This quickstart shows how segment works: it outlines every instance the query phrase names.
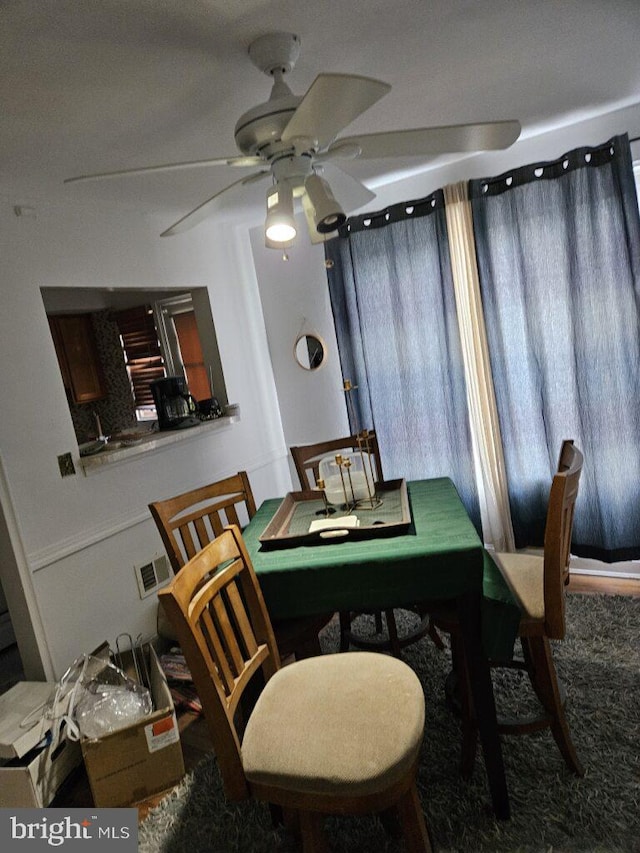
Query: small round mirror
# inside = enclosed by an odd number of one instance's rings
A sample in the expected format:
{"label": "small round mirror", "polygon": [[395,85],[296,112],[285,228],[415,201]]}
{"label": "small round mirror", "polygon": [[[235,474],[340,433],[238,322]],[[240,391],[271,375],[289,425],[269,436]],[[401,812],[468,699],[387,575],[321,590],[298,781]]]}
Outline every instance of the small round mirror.
{"label": "small round mirror", "polygon": [[323,363],[325,359],[325,345],[321,338],[315,335],[307,334],[302,334],[297,339],[294,346],[294,355],[297,362],[301,367],[307,370],[313,370],[319,368]]}

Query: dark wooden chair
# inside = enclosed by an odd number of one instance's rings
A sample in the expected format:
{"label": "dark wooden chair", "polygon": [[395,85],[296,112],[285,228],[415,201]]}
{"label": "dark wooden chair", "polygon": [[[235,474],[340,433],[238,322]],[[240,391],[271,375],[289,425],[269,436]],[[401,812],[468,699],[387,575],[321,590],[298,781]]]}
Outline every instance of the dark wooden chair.
{"label": "dark wooden chair", "polygon": [[[346,651],[350,645],[360,648],[382,651],[391,651],[395,656],[400,657],[402,649],[429,634],[439,648],[443,648],[442,640],[431,624],[429,615],[418,614],[419,620],[417,627],[403,635],[399,635],[393,609],[389,608],[382,611],[372,611],[375,622],[375,635],[366,637],[358,634],[352,629],[352,623],[358,612],[340,611],[340,651]],[[333,456],[341,451],[362,452],[365,445],[360,435],[352,435],[343,438],[339,438],[307,445],[293,446],[290,450],[301,486],[303,491],[315,488],[319,475],[319,466],[322,459],[328,456]],[[370,455],[374,482],[383,481],[383,475],[379,448],[375,432],[369,431],[366,438],[366,446]],[[369,461],[365,460],[364,469],[370,474]],[[387,631],[383,631],[383,613]]]}
{"label": "dark wooden chair", "polygon": [[[151,514],[158,528],[173,570],[177,574],[189,559],[193,557],[206,545],[222,532],[226,525],[233,524],[242,527],[257,511],[247,473],[242,471],[236,474],[221,480],[167,499],[149,504]],[[318,632],[332,619],[332,613],[312,617],[278,620],[273,623],[280,654],[284,658],[292,654],[299,658],[321,654]],[[171,627],[164,618],[164,612],[160,610],[158,616],[158,633],[173,640]]]}
{"label": "dark wooden chair", "polygon": [[[414,672],[403,662],[384,655],[362,652],[317,656],[281,667],[277,645],[261,591],[237,525],[228,528],[187,563],[167,587],[159,592],[160,601],[174,626],[202,705],[228,800],[256,799],[280,810],[288,824],[301,835],[305,853],[327,851],[322,822],[325,814],[395,813],[402,829],[407,849],[413,853],[430,853],[431,848],[415,782],[425,717],[424,692]],[[266,682],[245,723],[243,696],[257,676]]]}
{"label": "dark wooden chair", "polygon": [[[566,632],[565,613],[565,588],[569,581],[569,560],[574,511],[583,464],[582,454],[569,439],[563,443],[557,470],[552,480],[546,517],[543,556],[524,553],[498,553],[493,556],[522,611],[518,635],[522,646],[523,660],[491,661],[492,667],[506,667],[526,670],[541,707],[541,712],[527,717],[498,718],[499,732],[507,734],[523,734],[549,728],[569,768],[579,777],[585,774],[572,741],[565,713],[566,691],[556,675],[550,640],[563,640]],[[460,638],[460,626],[453,611],[441,611],[431,608],[436,627],[451,634],[452,650],[462,717],[462,774],[467,777],[471,774],[476,754],[477,728],[468,685],[468,677]]]}

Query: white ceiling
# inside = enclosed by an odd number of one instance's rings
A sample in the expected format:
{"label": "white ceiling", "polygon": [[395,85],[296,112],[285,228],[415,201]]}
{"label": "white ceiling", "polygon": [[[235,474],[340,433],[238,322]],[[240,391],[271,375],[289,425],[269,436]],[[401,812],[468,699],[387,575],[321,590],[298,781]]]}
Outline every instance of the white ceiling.
{"label": "white ceiling", "polygon": [[[57,197],[84,203],[115,201],[151,212],[169,208],[182,214],[239,177],[227,166],[64,186],[63,179],[78,174],[237,154],[232,133],[239,114],[268,98],[272,82],[251,64],[247,47],[256,36],[278,29],[297,33],[301,40],[301,56],[287,81],[296,94],[303,94],[321,70],[374,76],[392,84],[392,91],[348,128],[347,133],[518,118],[526,135],[640,101],[640,2],[636,0],[299,0],[1,0],[0,5],[0,190],[19,202]],[[351,162],[346,168],[359,178],[375,182],[399,168],[425,169],[428,160]],[[264,183],[242,189],[241,194],[264,201]]]}

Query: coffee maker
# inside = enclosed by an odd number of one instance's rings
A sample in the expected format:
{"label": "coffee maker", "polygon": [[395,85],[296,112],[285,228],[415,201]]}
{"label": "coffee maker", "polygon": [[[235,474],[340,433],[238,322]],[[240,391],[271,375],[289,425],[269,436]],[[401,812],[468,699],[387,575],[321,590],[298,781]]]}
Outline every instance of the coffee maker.
{"label": "coffee maker", "polygon": [[196,416],[197,408],[197,403],[188,390],[186,382],[181,376],[174,376],[152,381],[150,385],[157,411],[159,430],[170,430],[186,428],[200,424],[200,419]]}

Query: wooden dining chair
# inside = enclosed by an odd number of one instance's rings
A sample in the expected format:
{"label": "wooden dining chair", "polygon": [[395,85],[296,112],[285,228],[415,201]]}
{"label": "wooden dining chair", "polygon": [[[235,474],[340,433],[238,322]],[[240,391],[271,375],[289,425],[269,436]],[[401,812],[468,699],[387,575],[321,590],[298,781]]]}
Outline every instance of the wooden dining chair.
{"label": "wooden dining chair", "polygon": [[[541,707],[540,713],[526,718],[498,718],[499,732],[507,734],[524,734],[549,728],[568,767],[578,776],[584,776],[584,771],[571,737],[565,713],[566,690],[557,676],[552,654],[551,640],[563,640],[566,632],[565,607],[565,588],[569,581],[569,561],[574,512],[583,464],[583,455],[570,439],[562,444],[557,470],[552,481],[548,503],[542,556],[524,553],[497,553],[493,556],[522,612],[518,635],[522,646],[523,660],[491,661],[492,667],[505,667],[526,670]],[[460,638],[460,626],[453,611],[431,611],[438,628],[450,634],[462,716],[462,774],[467,777],[471,774],[476,754],[477,729],[469,688],[468,676]]]}
{"label": "wooden dining chair", "polygon": [[[359,648],[381,651],[391,651],[396,657],[400,657],[402,649],[429,634],[440,649],[444,648],[441,638],[431,623],[429,615],[418,614],[419,620],[417,627],[403,635],[399,635],[393,609],[389,608],[383,611],[377,610],[372,612],[375,622],[375,635],[365,637],[355,632],[351,624],[359,612],[343,611],[339,613],[340,629],[340,651],[346,651],[352,645]],[[303,491],[315,488],[319,477],[319,468],[321,460],[328,456],[334,456],[341,451],[360,453],[363,449],[363,441],[357,434],[346,437],[305,445],[291,447],[290,450],[299,480]],[[375,431],[368,431],[367,436],[367,447],[371,459],[374,482],[382,482],[383,476],[380,453]],[[368,461],[365,459],[365,471],[370,472]],[[387,633],[383,631],[383,613],[386,625]]]}
{"label": "wooden dining chair", "polygon": [[[405,663],[388,656],[366,652],[326,655],[282,665],[260,587],[238,527],[233,524],[188,562],[158,596],[176,632],[200,698],[222,778],[225,795],[230,800],[256,799],[281,809],[289,825],[301,834],[305,853],[327,851],[322,822],[325,814],[360,814],[392,811],[398,816],[408,851],[429,853],[431,847],[416,787],[416,772],[424,729],[425,711],[424,694],[417,676]],[[246,720],[242,698],[256,676],[266,682]]]}
{"label": "wooden dining chair", "polygon": [[[240,527],[255,515],[256,507],[248,476],[244,470],[226,478],[167,499],[149,504],[149,509],[159,531],[173,570],[177,574],[186,562],[223,531],[225,525],[234,524]],[[317,616],[278,620],[273,622],[280,653],[284,659],[292,654],[300,658],[322,653],[318,633],[332,618],[333,614],[323,614]],[[172,629],[164,617],[164,613],[161,609],[158,614],[158,633],[173,640]]]}

